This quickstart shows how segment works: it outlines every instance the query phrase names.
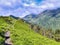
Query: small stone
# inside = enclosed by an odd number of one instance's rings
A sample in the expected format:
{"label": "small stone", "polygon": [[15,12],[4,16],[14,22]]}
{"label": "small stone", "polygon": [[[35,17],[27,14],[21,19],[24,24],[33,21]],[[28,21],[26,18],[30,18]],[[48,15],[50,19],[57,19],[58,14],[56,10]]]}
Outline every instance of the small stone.
{"label": "small stone", "polygon": [[5,33],[5,37],[10,37],[10,31],[8,31]]}

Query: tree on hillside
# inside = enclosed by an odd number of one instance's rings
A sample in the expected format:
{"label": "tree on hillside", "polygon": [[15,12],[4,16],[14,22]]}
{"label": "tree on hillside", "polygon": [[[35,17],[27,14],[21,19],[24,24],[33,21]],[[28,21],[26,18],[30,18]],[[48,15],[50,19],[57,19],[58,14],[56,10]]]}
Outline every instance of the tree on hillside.
{"label": "tree on hillside", "polygon": [[54,36],[52,29],[48,29],[47,31],[46,29],[46,36],[51,39],[55,37]]}
{"label": "tree on hillside", "polygon": [[60,42],[60,30],[58,28],[55,32],[55,40]]}

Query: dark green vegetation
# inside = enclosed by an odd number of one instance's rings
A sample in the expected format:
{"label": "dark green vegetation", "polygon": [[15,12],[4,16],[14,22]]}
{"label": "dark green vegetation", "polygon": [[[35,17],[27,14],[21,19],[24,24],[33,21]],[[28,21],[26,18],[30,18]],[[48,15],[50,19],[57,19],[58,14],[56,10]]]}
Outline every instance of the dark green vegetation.
{"label": "dark green vegetation", "polygon": [[38,34],[32,30],[29,26],[30,25],[24,22],[22,21],[24,20],[16,19],[15,19],[11,17],[2,17],[1,15],[0,20],[0,45],[3,45],[5,38],[4,39],[4,34],[8,29],[11,33],[11,37],[13,45],[60,45],[60,43],[57,42],[53,40],[47,39],[49,38],[44,37],[39,34]]}
{"label": "dark green vegetation", "polygon": [[42,27],[40,27],[36,25],[31,25],[30,23],[30,28],[33,29],[36,33],[40,33],[39,34],[51,39],[53,39],[58,42],[60,42],[60,30],[59,29],[55,30],[50,29],[46,29]]}

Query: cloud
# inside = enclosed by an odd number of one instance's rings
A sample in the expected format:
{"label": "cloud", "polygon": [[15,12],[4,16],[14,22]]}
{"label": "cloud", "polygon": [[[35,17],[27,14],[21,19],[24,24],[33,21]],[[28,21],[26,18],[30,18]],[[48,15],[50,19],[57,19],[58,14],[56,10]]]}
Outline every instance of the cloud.
{"label": "cloud", "polygon": [[44,3],[45,6],[46,4],[48,8],[49,6],[49,9],[56,8],[60,8],[60,0],[45,0]]}
{"label": "cloud", "polygon": [[3,16],[11,15],[18,16],[22,18],[23,17],[31,13],[38,14],[42,12],[47,9],[51,10],[49,9],[55,9],[60,7],[60,0],[17,0],[19,1],[15,0],[0,0],[0,15],[5,15]]}

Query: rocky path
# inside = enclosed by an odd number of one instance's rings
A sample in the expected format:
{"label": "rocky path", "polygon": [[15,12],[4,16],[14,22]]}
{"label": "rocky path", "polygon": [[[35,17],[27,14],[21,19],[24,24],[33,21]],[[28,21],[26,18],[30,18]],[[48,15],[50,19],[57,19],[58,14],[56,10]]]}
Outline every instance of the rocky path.
{"label": "rocky path", "polygon": [[[10,31],[8,31],[10,30],[6,31],[5,36],[5,44],[3,45],[13,45],[13,44],[10,37]],[[11,27],[10,24],[7,28],[13,27],[12,28],[14,31],[14,26],[16,22],[17,21],[13,21],[15,22]]]}
{"label": "rocky path", "polygon": [[13,45],[10,37],[10,31],[7,31],[5,34],[5,44],[3,45]]}

